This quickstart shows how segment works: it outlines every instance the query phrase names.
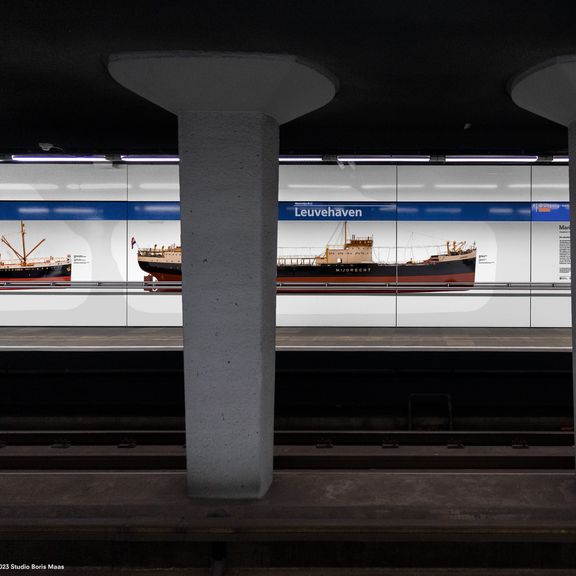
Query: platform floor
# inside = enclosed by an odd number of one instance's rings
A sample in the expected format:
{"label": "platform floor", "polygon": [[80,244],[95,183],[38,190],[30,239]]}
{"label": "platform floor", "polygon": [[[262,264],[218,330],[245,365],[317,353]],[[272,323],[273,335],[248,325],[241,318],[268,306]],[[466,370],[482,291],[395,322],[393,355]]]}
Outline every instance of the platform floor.
{"label": "platform floor", "polygon": [[190,541],[281,540],[303,540],[381,541],[385,540],[412,541],[425,538],[448,541],[573,541],[576,537],[576,477],[573,472],[511,473],[460,472],[304,471],[276,471],[271,491],[261,500],[200,500],[187,498],[184,472],[71,472],[6,472],[0,475],[0,540],[47,537],[57,532],[59,538],[96,539],[185,539]]}
{"label": "platform floor", "polygon": [[[507,351],[566,352],[571,350],[571,328],[409,328],[279,327],[277,331],[276,347],[278,351],[404,351],[408,350],[431,351]],[[119,351],[140,350],[182,350],[182,329],[177,327],[5,327],[0,330],[0,351],[19,350],[44,350],[48,351],[79,350],[115,350]]]}

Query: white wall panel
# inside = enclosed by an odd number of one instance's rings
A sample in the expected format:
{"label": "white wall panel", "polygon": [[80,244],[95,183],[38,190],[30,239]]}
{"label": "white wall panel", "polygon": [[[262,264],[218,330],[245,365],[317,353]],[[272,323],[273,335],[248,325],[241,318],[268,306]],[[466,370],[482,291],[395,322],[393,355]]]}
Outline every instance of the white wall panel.
{"label": "white wall panel", "polygon": [[96,201],[125,201],[127,197],[127,170],[125,165],[101,164],[4,164],[0,164],[0,200],[38,200],[55,201],[59,200]]}
{"label": "white wall panel", "polygon": [[398,327],[418,326],[441,327],[530,327],[530,296],[526,295],[494,297],[474,296],[451,296],[445,297],[429,295],[422,297],[402,295],[398,297]]}
{"label": "white wall panel", "polygon": [[554,296],[532,296],[531,311],[531,327],[571,327],[571,299],[568,291],[565,296],[559,296],[556,291]]}
{"label": "white wall panel", "polygon": [[[565,253],[569,236],[570,222],[532,222],[532,281],[548,283],[553,282],[566,282],[570,280],[570,264],[566,262],[566,255],[560,256],[560,244],[562,236],[564,241],[563,252]],[[532,202],[569,202],[568,173],[568,166],[534,166],[532,170]],[[555,296],[533,296],[531,311],[532,318],[531,325],[535,327],[569,327],[571,323],[571,312],[569,291],[565,291],[565,296],[558,296],[559,292],[554,292]]]}
{"label": "white wall panel", "polygon": [[179,170],[178,165],[151,164],[147,165],[129,164],[128,169],[129,201],[179,201]]}
{"label": "white wall panel", "polygon": [[[569,251],[570,226],[568,222],[532,222],[531,260],[532,268],[532,282],[539,283],[565,283],[571,280]],[[541,296],[532,295],[532,317],[531,325],[535,327],[571,326],[570,293],[569,289],[560,293],[556,291],[539,292]]]}
{"label": "white wall panel", "polygon": [[[564,166],[501,166],[281,165],[280,170],[280,201],[323,202],[568,202],[568,168]],[[397,304],[394,295],[282,295],[278,297],[278,325],[377,326],[442,326],[528,326],[568,326],[571,318],[568,293],[563,297],[416,296],[400,295]],[[349,232],[360,236],[374,234],[375,258],[380,261],[405,260],[410,257],[420,259],[430,254],[430,246],[450,240],[476,241],[478,248],[477,281],[518,282],[567,282],[566,267],[560,260],[560,227],[568,222],[419,222],[350,222]],[[0,201],[179,201],[178,165],[46,164],[0,164]],[[88,220],[44,221],[26,221],[29,242],[46,237],[38,256],[73,255],[73,280],[142,280],[145,274],[138,266],[135,249],[130,251],[130,239],[133,235],[141,246],[179,243],[179,222],[174,220]],[[0,291],[1,324],[6,325],[139,325],[179,325],[181,321],[181,296],[172,294],[103,295],[102,291],[75,295],[65,288],[57,295],[43,295],[32,291]],[[283,221],[279,223],[279,253],[306,250],[311,256],[324,250],[327,243],[340,243],[336,222],[299,222]],[[0,233],[14,239],[20,222],[13,220],[0,221]]]}
{"label": "white wall panel", "polygon": [[[129,292],[128,299],[127,321],[130,326],[177,326],[182,325],[182,299],[180,294],[169,292],[155,294],[141,290]],[[128,247],[127,270],[128,280],[142,282],[147,274],[138,266],[137,248],[152,248],[156,244],[158,248],[175,244],[180,245],[180,221],[150,221],[138,220],[128,222]],[[129,244],[132,236],[137,243],[132,250]]]}
{"label": "white wall panel", "polygon": [[284,294],[277,297],[277,326],[370,326],[395,326],[395,295],[288,295]]}
{"label": "white wall panel", "polygon": [[398,166],[398,202],[444,202],[530,201],[530,166]]}
{"label": "white wall panel", "polygon": [[[530,222],[445,222],[398,222],[398,262],[405,261],[409,254],[419,261],[434,251],[433,247],[422,248],[423,245],[436,243],[441,246],[446,240],[466,241],[468,245],[477,244],[477,254],[475,283],[530,282]],[[459,295],[398,295],[398,326],[530,326],[530,295],[484,297],[466,295],[480,292],[471,290]]]}
{"label": "white wall panel", "polygon": [[396,201],[396,166],[304,165],[281,165],[279,172],[279,201],[330,201],[334,202],[343,201]]}
{"label": "white wall panel", "polygon": [[532,201],[537,202],[557,201],[564,202],[568,202],[569,198],[568,179],[568,166],[534,166],[532,169]]}
{"label": "white wall panel", "polygon": [[[64,257],[70,254],[72,258],[72,281],[124,281],[126,277],[126,221],[40,221],[26,222],[27,243],[34,243],[43,238],[47,239],[35,253],[33,257]],[[121,326],[126,324],[126,294],[106,294],[101,290],[79,290],[75,288],[66,288],[43,295],[40,290],[0,290],[0,316],[4,326],[55,326],[59,325],[78,326]],[[20,223],[16,221],[0,221],[0,228],[16,247],[20,241],[19,230]],[[12,258],[5,246],[0,256],[4,259]]]}
{"label": "white wall panel", "polygon": [[[179,201],[179,176],[178,165],[165,165],[159,164],[141,165],[133,164],[128,166],[129,201],[144,201],[152,202],[163,201],[172,202]],[[167,292],[155,294],[148,293],[143,291],[131,291],[128,298],[127,323],[133,326],[177,326],[182,324],[182,314],[181,295]],[[153,247],[156,243],[158,247],[174,244],[180,245],[180,222],[172,220],[130,220],[128,224],[127,244],[128,248],[127,273],[129,281],[142,281],[147,274],[138,267],[137,248]],[[138,244],[132,250],[129,246],[132,236]]]}
{"label": "white wall panel", "polygon": [[[340,295],[329,294],[321,295],[304,294],[300,295],[292,295],[282,294],[277,297],[277,322],[279,326],[395,326],[395,295],[358,295],[354,294]],[[343,222],[314,222],[281,221],[278,227],[278,256],[305,256],[312,257],[323,254],[328,244],[333,245],[343,244]],[[373,252],[375,260],[395,264],[396,223],[388,221],[358,221],[348,223],[348,235],[363,237],[372,236],[374,241]]]}

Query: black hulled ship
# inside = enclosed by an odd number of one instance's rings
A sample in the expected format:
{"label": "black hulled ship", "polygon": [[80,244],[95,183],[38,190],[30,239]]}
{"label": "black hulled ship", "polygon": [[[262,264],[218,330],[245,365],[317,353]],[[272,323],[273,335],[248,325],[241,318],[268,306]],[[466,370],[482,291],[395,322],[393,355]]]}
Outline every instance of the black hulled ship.
{"label": "black hulled ship", "polygon": [[[344,240],[342,245],[327,245],[323,253],[313,256],[292,255],[277,257],[277,293],[324,293],[328,292],[351,293],[420,292],[442,289],[440,285],[450,284],[457,288],[467,289],[473,286],[475,279],[476,255],[476,245],[468,246],[465,242],[447,241],[443,247],[436,247],[435,253],[422,261],[412,260],[401,263],[387,263],[374,261],[373,236],[359,237],[353,235],[348,239],[347,223],[344,223]],[[143,279],[148,282],[161,281],[181,281],[181,246],[172,246],[138,249],[138,262],[141,269],[149,274]],[[149,289],[164,289],[160,286]]]}
{"label": "black hulled ship", "polygon": [[5,236],[0,237],[0,241],[9,248],[17,259],[5,259],[0,256],[0,282],[40,282],[46,280],[52,282],[67,282],[71,280],[71,257],[55,257],[51,256],[40,258],[31,258],[32,253],[46,240],[41,240],[34,245],[32,249],[27,250],[25,238],[26,234],[24,222],[21,222],[21,249],[16,249]]}
{"label": "black hulled ship", "polygon": [[373,254],[373,237],[348,236],[346,222],[344,228],[344,241],[342,245],[327,245],[323,254],[312,256],[282,256],[277,259],[277,292],[282,293],[304,293],[323,292],[356,293],[415,292],[439,290],[433,286],[450,284],[463,289],[472,287],[475,281],[476,251],[475,245],[467,246],[465,242],[447,241],[442,248],[436,247],[436,253],[421,261],[412,260],[402,263],[385,263],[375,261]]}

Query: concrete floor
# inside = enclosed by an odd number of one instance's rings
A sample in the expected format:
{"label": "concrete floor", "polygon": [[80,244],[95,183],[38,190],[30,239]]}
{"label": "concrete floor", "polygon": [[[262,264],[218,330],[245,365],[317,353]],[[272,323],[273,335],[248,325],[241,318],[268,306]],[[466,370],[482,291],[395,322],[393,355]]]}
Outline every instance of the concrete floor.
{"label": "concrete floor", "polygon": [[[358,328],[336,327],[277,327],[276,348],[280,351],[376,351],[380,350],[399,351],[405,350],[454,351],[502,351],[566,352],[571,350],[571,330],[567,328]],[[0,351],[19,350],[119,350],[180,350],[182,346],[182,329],[178,327],[4,327],[0,332]]]}
{"label": "concrete floor", "polygon": [[311,471],[276,471],[272,488],[266,497],[256,501],[196,500],[187,498],[184,472],[16,472],[0,474],[0,539],[35,539],[57,534],[60,539],[150,539],[202,541],[231,541],[256,539],[260,541],[311,541],[328,539],[346,541],[416,541],[427,539],[439,541],[574,542],[576,535],[576,477],[573,472],[511,473],[453,472]]}
{"label": "concrete floor", "polygon": [[[330,568],[326,567],[318,568],[295,567],[291,568],[228,568],[225,573],[226,576],[576,576],[576,569],[520,569],[476,568],[443,568],[439,569],[427,568]],[[144,576],[209,576],[209,570],[205,568],[192,568],[188,569],[178,568],[172,569],[166,568],[156,569],[144,568],[140,569],[131,567],[114,569],[106,568],[66,569],[65,576],[108,576],[112,575],[125,576],[139,575]]]}

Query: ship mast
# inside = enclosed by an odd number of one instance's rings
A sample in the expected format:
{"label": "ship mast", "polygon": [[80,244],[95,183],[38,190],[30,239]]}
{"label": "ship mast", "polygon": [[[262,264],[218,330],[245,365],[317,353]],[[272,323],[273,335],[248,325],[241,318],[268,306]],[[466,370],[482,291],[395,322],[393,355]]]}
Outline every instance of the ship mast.
{"label": "ship mast", "polygon": [[346,247],[347,243],[347,221],[344,221],[344,247]]}
{"label": "ship mast", "polygon": [[25,226],[23,221],[21,221],[21,230],[22,246],[23,262],[22,262],[25,266],[27,263],[27,258],[25,242]]}
{"label": "ship mast", "polygon": [[11,249],[18,258],[23,266],[25,266],[28,264],[27,260],[30,255],[46,240],[44,239],[40,240],[29,252],[26,251],[25,238],[25,226],[23,221],[21,221],[21,228],[22,250],[22,254],[19,253],[3,235],[0,240]]}

